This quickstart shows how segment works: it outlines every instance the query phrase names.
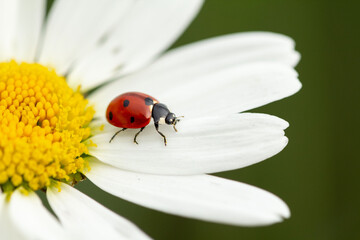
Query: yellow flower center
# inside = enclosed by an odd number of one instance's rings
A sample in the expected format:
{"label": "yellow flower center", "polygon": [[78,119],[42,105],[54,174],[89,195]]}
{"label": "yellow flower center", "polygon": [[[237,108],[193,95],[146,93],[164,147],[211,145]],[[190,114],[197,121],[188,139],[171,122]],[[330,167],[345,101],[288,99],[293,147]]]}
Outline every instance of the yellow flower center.
{"label": "yellow flower center", "polygon": [[3,190],[12,190],[20,186],[34,190],[42,189],[57,181],[74,181],[76,176],[87,166],[83,156],[88,154],[88,147],[84,141],[92,132],[88,126],[94,115],[94,108],[87,106],[88,102],[79,91],[75,91],[68,86],[64,77],[58,76],[55,72],[39,64],[19,63],[13,61],[0,63],[0,185]]}

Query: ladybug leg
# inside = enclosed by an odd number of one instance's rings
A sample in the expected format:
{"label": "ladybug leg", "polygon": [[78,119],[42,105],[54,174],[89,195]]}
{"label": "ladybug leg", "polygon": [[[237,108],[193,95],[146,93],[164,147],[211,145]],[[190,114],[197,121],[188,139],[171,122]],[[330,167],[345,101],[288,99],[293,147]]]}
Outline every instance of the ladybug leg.
{"label": "ladybug leg", "polygon": [[137,132],[134,138],[134,143],[138,144],[138,142],[136,140],[137,136],[142,132],[145,127],[142,127],[139,132]]}
{"label": "ladybug leg", "polygon": [[121,132],[126,130],[128,128],[124,128],[116,132],[110,140],[109,143],[111,143],[111,142],[115,137],[117,134]]}
{"label": "ladybug leg", "polygon": [[159,125],[156,121],[154,124],[157,132],[163,137],[165,146],[167,145],[167,143],[166,136],[158,130],[159,126]]}

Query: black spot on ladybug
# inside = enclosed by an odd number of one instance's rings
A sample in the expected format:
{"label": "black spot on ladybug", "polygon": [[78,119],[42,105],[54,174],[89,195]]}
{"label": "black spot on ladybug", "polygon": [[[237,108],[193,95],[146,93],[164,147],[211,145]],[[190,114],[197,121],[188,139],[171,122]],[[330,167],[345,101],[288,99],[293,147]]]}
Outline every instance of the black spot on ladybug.
{"label": "black spot on ladybug", "polygon": [[123,105],[125,107],[127,107],[129,104],[129,100],[124,100]]}
{"label": "black spot on ladybug", "polygon": [[135,121],[134,117],[131,117],[130,120],[131,124],[132,123]]}
{"label": "black spot on ladybug", "polygon": [[150,98],[145,98],[145,104],[149,106],[149,105],[153,105],[154,103],[152,99]]}
{"label": "black spot on ladybug", "polygon": [[113,116],[112,112],[110,110],[109,115],[109,119],[112,120]]}

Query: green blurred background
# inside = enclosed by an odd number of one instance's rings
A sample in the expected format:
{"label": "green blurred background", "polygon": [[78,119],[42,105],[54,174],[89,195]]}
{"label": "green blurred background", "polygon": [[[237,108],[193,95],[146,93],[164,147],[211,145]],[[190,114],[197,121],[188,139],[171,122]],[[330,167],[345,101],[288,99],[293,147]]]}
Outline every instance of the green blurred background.
{"label": "green blurred background", "polygon": [[282,223],[266,227],[251,228],[237,227],[205,222],[169,215],[141,207],[109,195],[86,180],[77,187],[109,208],[132,221],[152,237],[156,239],[336,239],[360,239],[359,229],[359,187],[357,186],[360,163],[355,151],[359,141],[359,129],[355,127],[359,122],[358,101],[359,80],[356,73],[359,68],[359,19],[358,15],[359,5],[355,6],[355,1],[295,0],[208,0],[199,15],[184,34],[173,47],[211,37],[234,32],[265,30],[286,34],[296,40],[296,48],[303,56],[297,68],[304,88],[298,93],[287,99],[251,111],[273,114],[289,121],[291,126],[287,129],[286,133],[290,140],[289,145],[278,155],[261,163],[243,169],[222,173],[217,175],[257,186],[279,195],[290,206],[292,217]]}

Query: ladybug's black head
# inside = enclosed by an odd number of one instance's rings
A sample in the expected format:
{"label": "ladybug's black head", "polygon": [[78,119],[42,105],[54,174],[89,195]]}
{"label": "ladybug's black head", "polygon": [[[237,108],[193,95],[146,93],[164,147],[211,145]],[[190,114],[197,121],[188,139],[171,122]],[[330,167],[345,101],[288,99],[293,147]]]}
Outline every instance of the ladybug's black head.
{"label": "ladybug's black head", "polygon": [[174,130],[177,131],[176,127],[175,127],[178,121],[179,122],[181,120],[177,117],[176,116],[174,113],[169,112],[166,117],[165,119],[165,123],[169,125],[173,125]]}
{"label": "ladybug's black head", "polygon": [[174,124],[174,122],[176,119],[176,115],[173,113],[169,112],[166,117],[165,120],[166,124],[170,125]]}

